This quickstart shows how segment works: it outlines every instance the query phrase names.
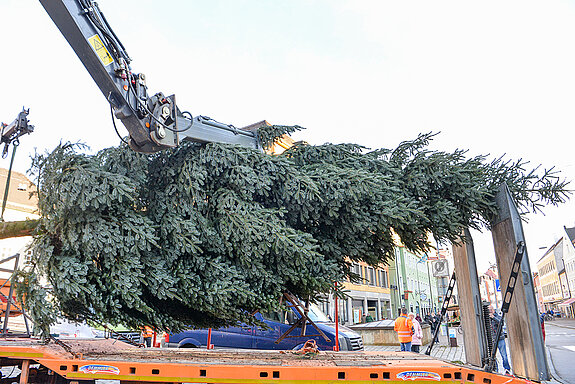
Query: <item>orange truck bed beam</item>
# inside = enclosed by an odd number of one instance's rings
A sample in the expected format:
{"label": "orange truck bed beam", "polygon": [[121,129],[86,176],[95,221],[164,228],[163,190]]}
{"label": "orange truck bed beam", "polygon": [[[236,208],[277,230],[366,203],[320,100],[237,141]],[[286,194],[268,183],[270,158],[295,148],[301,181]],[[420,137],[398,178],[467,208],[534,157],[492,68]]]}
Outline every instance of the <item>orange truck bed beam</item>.
{"label": "orange truck bed beam", "polygon": [[74,347],[76,353],[83,349],[82,358],[74,358],[54,345],[44,345],[32,340],[7,340],[0,342],[0,356],[4,365],[17,364],[27,360],[34,364],[38,364],[69,380],[89,380],[104,379],[135,383],[192,383],[273,384],[332,384],[340,381],[355,384],[392,383],[417,381],[504,384],[532,383],[526,380],[486,372],[407,352],[345,352],[322,352],[309,358],[289,352],[268,351],[182,350],[119,348],[123,343],[110,340],[100,340],[96,343],[76,341]]}

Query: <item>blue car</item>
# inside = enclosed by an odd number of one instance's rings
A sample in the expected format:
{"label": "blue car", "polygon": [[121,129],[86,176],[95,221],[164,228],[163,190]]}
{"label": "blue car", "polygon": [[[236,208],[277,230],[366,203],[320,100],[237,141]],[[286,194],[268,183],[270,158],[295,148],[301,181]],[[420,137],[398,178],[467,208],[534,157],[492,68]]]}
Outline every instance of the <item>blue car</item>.
{"label": "blue car", "polygon": [[[299,314],[291,307],[287,311],[268,313],[263,314],[259,312],[254,315],[256,319],[266,324],[270,328],[266,329],[255,326],[250,326],[243,324],[212,330],[211,342],[215,347],[232,348],[274,350],[287,350],[298,349],[307,341],[311,339],[315,340],[319,350],[333,350],[335,343],[335,324],[328,319],[315,305],[311,305],[308,316],[329,339],[327,342],[322,336],[317,336],[318,332],[312,325],[307,324],[305,335],[301,337],[301,328],[297,327],[290,332],[289,336],[277,343],[276,342],[299,318]],[[162,347],[191,348],[207,347],[208,329],[194,329],[175,334],[168,334],[162,342]],[[351,351],[363,350],[363,344],[361,336],[357,333],[345,327],[339,326],[339,340],[340,350]]]}

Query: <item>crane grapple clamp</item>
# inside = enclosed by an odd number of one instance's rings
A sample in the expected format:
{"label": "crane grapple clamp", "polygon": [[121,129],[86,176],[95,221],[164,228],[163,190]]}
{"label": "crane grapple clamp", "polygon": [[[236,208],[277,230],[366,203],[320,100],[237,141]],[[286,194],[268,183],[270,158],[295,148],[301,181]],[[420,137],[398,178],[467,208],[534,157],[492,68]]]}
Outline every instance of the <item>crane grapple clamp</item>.
{"label": "crane grapple clamp", "polygon": [[4,148],[2,154],[3,159],[7,155],[10,145],[13,144],[17,145],[20,137],[26,134],[33,132],[34,126],[30,124],[27,117],[29,113],[29,108],[28,110],[24,109],[20,112],[15,120],[8,124],[0,123],[1,127],[1,134],[0,143],[4,143]]}

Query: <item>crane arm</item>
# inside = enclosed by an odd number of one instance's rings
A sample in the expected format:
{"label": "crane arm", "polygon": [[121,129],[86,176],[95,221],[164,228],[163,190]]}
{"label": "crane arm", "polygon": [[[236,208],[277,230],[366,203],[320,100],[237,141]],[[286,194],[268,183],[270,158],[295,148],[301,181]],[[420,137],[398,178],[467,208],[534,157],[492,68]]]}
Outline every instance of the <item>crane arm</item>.
{"label": "crane arm", "polygon": [[112,29],[95,1],[91,0],[40,0],[40,2],[73,49],[112,107],[115,115],[124,125],[129,132],[131,148],[140,152],[151,153],[167,148],[178,146],[181,140],[190,140],[198,142],[217,142],[237,144],[259,149],[259,141],[256,132],[243,130],[230,125],[223,124],[204,116],[193,116],[188,112],[180,110],[177,105],[175,95],[167,96],[160,92],[149,96],[144,73],[134,73],[130,66],[131,60],[125,48]]}

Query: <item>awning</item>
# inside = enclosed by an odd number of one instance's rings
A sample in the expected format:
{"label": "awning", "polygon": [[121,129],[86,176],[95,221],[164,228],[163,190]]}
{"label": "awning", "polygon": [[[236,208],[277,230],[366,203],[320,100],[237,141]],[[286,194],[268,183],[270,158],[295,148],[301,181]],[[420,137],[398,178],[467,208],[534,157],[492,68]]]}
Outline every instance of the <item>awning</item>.
{"label": "awning", "polygon": [[560,303],[559,302],[559,306],[568,306],[572,304],[573,303],[575,303],[575,298],[570,298],[572,299],[568,299]]}

